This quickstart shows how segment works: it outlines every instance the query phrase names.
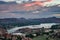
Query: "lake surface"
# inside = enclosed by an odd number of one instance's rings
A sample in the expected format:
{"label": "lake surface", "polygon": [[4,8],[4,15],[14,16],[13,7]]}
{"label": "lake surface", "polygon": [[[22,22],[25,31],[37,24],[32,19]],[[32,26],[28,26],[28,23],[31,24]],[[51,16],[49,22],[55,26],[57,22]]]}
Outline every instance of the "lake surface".
{"label": "lake surface", "polygon": [[44,27],[45,28],[49,28],[53,25],[60,24],[58,23],[43,23],[39,25],[33,25],[27,26],[17,27],[7,30],[9,34],[10,33],[15,32],[17,30],[24,28],[29,28],[33,29],[36,28],[40,28]]}

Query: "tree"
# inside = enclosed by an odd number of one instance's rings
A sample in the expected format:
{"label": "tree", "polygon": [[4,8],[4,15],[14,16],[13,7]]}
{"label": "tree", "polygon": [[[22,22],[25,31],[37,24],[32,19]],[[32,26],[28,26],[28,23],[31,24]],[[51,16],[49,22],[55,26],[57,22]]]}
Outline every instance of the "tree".
{"label": "tree", "polygon": [[43,26],[41,29],[42,36],[43,35],[45,31]]}
{"label": "tree", "polygon": [[32,38],[35,37],[31,34],[29,34],[25,36],[28,37]]}
{"label": "tree", "polygon": [[60,29],[60,25],[53,25],[52,24],[51,29]]}

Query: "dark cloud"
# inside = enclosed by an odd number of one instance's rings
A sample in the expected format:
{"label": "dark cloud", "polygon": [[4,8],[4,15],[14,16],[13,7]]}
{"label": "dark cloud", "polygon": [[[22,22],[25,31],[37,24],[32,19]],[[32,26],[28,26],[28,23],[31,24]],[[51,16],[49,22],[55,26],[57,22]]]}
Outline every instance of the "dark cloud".
{"label": "dark cloud", "polygon": [[29,7],[26,7],[25,4],[0,4],[0,18],[8,18],[6,17],[11,18],[22,18],[20,17],[29,18],[38,18],[47,17],[51,17],[55,15],[57,18],[56,14],[57,15],[58,12],[60,15],[60,6],[59,8],[56,4],[56,6],[48,7],[42,7],[38,5],[34,5]]}

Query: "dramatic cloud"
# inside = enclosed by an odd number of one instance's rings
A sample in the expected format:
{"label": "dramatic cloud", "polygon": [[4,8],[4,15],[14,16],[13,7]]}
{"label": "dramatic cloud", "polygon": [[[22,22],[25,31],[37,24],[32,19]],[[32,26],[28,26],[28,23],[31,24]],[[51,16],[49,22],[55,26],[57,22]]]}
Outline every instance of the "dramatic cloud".
{"label": "dramatic cloud", "polygon": [[60,0],[52,0],[49,2],[45,2],[45,4],[43,5],[48,6],[52,6],[60,4]]}
{"label": "dramatic cloud", "polygon": [[60,14],[55,14],[52,16],[57,16],[58,17],[59,16],[60,18]]}
{"label": "dramatic cloud", "polygon": [[[60,0],[57,1],[57,0],[41,0],[39,1],[39,0],[35,0],[35,2],[29,2],[29,3],[25,3],[25,4],[9,4],[9,5],[8,4],[0,4],[0,18],[21,18],[21,17],[24,17],[24,18],[42,18],[42,17],[52,17],[52,16],[60,17],[60,13],[59,14],[55,14],[56,12],[60,12],[60,5],[57,4],[60,4]],[[7,2],[16,1],[17,3],[20,3],[20,2],[23,1],[23,0],[20,1],[18,0],[17,2],[16,0],[3,0]],[[24,1],[28,1],[28,0],[24,0]],[[41,1],[43,1],[42,3]],[[56,7],[55,5],[57,5]],[[46,8],[45,6],[47,6]],[[0,0],[1,1],[1,0]],[[34,1],[34,0],[33,0]]]}
{"label": "dramatic cloud", "polygon": [[16,1],[14,0],[3,0],[1,1],[9,2]]}
{"label": "dramatic cloud", "polygon": [[[60,4],[60,0],[31,0],[33,1],[43,1],[43,4],[41,5],[47,6],[51,6],[55,5]],[[15,1],[18,3],[22,3],[22,1],[26,1],[25,2],[30,0],[0,0],[0,1],[4,1],[8,2]],[[38,2],[37,2],[37,4],[41,4]],[[30,5],[29,4],[29,6],[30,6]]]}

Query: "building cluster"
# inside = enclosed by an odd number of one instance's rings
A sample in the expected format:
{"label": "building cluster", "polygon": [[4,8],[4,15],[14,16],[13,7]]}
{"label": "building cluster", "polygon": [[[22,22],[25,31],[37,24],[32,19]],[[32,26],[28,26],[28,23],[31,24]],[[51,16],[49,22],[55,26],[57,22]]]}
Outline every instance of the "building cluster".
{"label": "building cluster", "polygon": [[0,40],[29,40],[27,39],[32,40],[31,38],[23,36],[24,35],[15,35],[8,33],[6,29],[2,28],[0,28]]}
{"label": "building cluster", "polygon": [[[19,27],[11,29],[9,33],[6,29],[2,28],[0,28],[0,39],[5,40],[19,40],[17,39],[22,40],[32,40],[32,38],[30,37],[26,37],[28,34],[28,36],[31,35],[29,36],[34,35],[31,37],[35,36],[35,37],[40,35],[41,37],[42,34],[46,34],[53,37],[60,37],[60,29],[53,29],[53,30],[49,28],[40,27],[42,28],[38,27],[32,26],[34,27],[30,26],[29,27],[25,26],[27,27]],[[12,30],[12,31],[11,32],[11,30]]]}

